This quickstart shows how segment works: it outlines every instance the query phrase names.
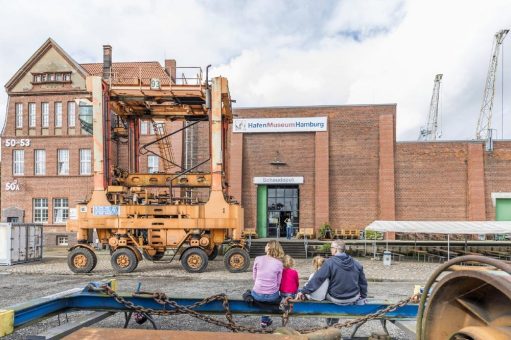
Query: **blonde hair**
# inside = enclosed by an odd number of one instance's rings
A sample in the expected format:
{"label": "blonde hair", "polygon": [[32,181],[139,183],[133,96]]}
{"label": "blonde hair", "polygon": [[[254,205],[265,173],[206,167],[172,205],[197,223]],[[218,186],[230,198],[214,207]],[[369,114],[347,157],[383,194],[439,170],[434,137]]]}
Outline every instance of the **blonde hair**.
{"label": "blonde hair", "polygon": [[293,258],[289,255],[285,255],[283,259],[283,264],[284,268],[292,268],[294,266],[295,262]]}
{"label": "blonde hair", "polygon": [[312,264],[315,271],[319,270],[320,267],[324,264],[325,260],[325,258],[321,256],[315,256],[313,259]]}
{"label": "blonde hair", "polygon": [[266,252],[266,254],[277,259],[282,259],[284,256],[284,252],[282,247],[278,241],[275,240],[271,240],[273,241],[268,242],[265,248]]}

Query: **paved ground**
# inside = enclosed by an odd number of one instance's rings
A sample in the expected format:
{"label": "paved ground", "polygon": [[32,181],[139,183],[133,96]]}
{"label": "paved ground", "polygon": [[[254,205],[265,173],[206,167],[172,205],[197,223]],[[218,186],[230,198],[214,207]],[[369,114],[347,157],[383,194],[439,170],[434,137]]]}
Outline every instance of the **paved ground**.
{"label": "paved ground", "polygon": [[[191,297],[205,297],[218,293],[226,293],[229,297],[237,298],[252,285],[251,273],[231,274],[224,269],[222,258],[220,257],[210,263],[207,272],[200,274],[191,274],[181,269],[179,263],[163,264],[155,264],[143,261],[135,272],[116,276],[119,281],[120,290],[133,292],[138,282],[142,282],[142,289],[146,291],[164,291],[168,296]],[[88,282],[113,277],[107,254],[100,254],[96,270],[92,274],[80,275],[71,273],[67,268],[65,253],[57,252],[50,252],[41,263],[26,264],[9,267],[0,267],[0,308],[35,298],[51,294],[72,288],[84,286]],[[411,294],[415,284],[423,284],[431,272],[436,268],[437,264],[409,262],[402,262],[385,268],[381,261],[372,261],[368,259],[361,259],[369,281],[369,294],[372,298],[394,302]],[[207,330],[219,331],[224,329],[185,316],[157,317],[158,325],[164,329]],[[45,321],[21,330],[5,339],[22,339],[31,334],[37,334],[48,328],[58,326],[58,317],[53,317]],[[324,320],[306,318],[292,318],[290,326],[299,328],[322,325]],[[309,260],[296,260],[300,275],[302,285],[312,270]],[[119,314],[96,324],[101,327],[122,327],[123,316]],[[361,328],[360,335],[369,336],[371,332],[381,330],[379,322],[371,322]],[[239,323],[249,325],[258,325],[258,319],[254,317],[236,317]],[[394,339],[406,339],[403,333],[392,325],[388,327]],[[139,328],[149,328],[149,324],[131,326]],[[71,319],[75,318],[77,313],[67,315]],[[345,335],[349,334],[349,330],[345,330]],[[66,318],[62,315],[61,320]]]}

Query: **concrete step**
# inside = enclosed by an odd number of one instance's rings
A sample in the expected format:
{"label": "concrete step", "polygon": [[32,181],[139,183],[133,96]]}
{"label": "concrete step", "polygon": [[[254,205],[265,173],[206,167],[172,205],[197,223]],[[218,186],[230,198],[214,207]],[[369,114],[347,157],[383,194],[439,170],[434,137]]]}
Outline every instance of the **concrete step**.
{"label": "concrete step", "polygon": [[[288,241],[283,241],[279,240],[284,250],[284,252],[294,258],[306,258],[304,242]],[[250,257],[254,257],[266,254],[265,251],[266,242],[252,242],[250,249]],[[310,252],[308,255],[310,256]]]}

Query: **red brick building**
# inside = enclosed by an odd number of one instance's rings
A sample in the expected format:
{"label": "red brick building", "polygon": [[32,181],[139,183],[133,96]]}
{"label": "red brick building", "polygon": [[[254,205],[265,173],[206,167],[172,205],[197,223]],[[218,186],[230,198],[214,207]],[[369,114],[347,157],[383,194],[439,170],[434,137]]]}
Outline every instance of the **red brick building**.
{"label": "red brick building", "polygon": [[[241,202],[245,209],[245,228],[255,228],[261,236],[276,236],[278,232],[284,234],[284,219],[291,218],[295,228],[312,227],[317,229],[327,221],[335,228],[360,229],[375,220],[511,220],[511,141],[496,141],[493,151],[485,151],[483,143],[474,141],[396,142],[396,104],[382,105],[319,106],[307,107],[241,108],[235,109],[236,118],[229,136],[229,159],[227,178],[229,195]],[[159,78],[163,84],[176,83],[176,62],[168,59],[163,66],[156,62],[111,63],[112,51],[110,46],[104,46],[104,63],[78,64],[50,38],[21,68],[6,85],[9,100],[5,126],[2,135],[1,220],[6,221],[42,222],[46,224],[46,245],[64,244],[66,240],[65,225],[69,207],[88,198],[92,190],[92,139],[85,125],[80,122],[78,102],[89,96],[85,88],[85,76],[102,75],[105,69],[111,70],[108,78],[112,86],[122,86],[132,77]],[[174,161],[195,165],[208,158],[207,123],[201,123],[185,134],[177,134],[172,138]],[[121,138],[116,141],[110,155],[110,163],[125,169],[129,161],[124,142]],[[163,171],[160,160],[149,153],[139,157],[139,172]],[[153,122],[141,122],[141,145],[155,140]],[[183,123],[154,122],[167,132],[181,128]],[[149,149],[158,153],[156,144]],[[207,199],[207,194],[202,193],[202,200]]]}
{"label": "red brick building", "polygon": [[[326,222],[339,229],[361,229],[375,220],[511,220],[511,141],[495,141],[493,151],[486,151],[482,141],[395,142],[396,105],[381,105],[266,108],[237,109],[236,113],[241,121],[247,118],[268,118],[263,122],[268,124],[282,118],[326,117],[327,131],[289,132],[278,128],[271,132],[232,133],[231,139],[230,195],[240,200],[245,208],[245,228],[256,228],[260,235],[275,235],[277,223],[280,227],[281,236],[285,233],[283,220],[291,214],[295,227],[313,227],[317,229]],[[293,208],[286,204],[286,189],[296,189],[299,203]],[[254,183],[257,177],[276,182],[298,177],[300,183]]]}
{"label": "red brick building", "polygon": [[[93,140],[87,125],[80,121],[79,103],[91,96],[86,90],[85,79],[88,75],[97,75],[103,73],[103,63],[89,64],[79,64],[52,39],[48,39],[14,75],[5,86],[8,96],[8,105],[5,124],[2,132],[1,221],[45,223],[45,245],[66,245],[69,235],[65,231],[65,223],[69,214],[69,208],[89,198],[93,188],[92,176]],[[175,76],[175,60],[167,60],[164,67],[157,62],[112,63],[111,68],[111,86],[122,86],[139,74],[160,79],[163,84],[170,84]],[[123,139],[116,140],[110,156],[116,165],[126,168],[128,157]],[[148,154],[140,157],[139,164],[140,171],[162,171],[159,159]],[[143,121],[141,125],[141,145],[156,139],[152,122]],[[173,128],[170,123],[155,122],[161,130]],[[181,150],[181,139],[173,138],[174,146]],[[104,46],[104,55],[111,55],[111,46]],[[181,161],[181,152],[175,154],[176,163]],[[150,146],[150,150],[157,151],[157,146]]]}

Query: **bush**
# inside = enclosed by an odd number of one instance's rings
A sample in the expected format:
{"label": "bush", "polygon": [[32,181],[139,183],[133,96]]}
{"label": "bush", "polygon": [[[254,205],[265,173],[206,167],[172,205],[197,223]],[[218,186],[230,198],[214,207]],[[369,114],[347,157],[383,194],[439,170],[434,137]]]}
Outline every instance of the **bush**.
{"label": "bush", "polygon": [[330,224],[327,222],[326,222],[320,227],[319,232],[319,237],[321,238],[325,238],[326,235],[329,231],[331,236],[332,230]]}
{"label": "bush", "polygon": [[329,253],[331,248],[331,243],[325,243],[320,246],[319,251],[322,253]]}
{"label": "bush", "polygon": [[368,230],[366,231],[365,232],[365,239],[368,240],[374,240],[374,239],[378,240],[382,240],[384,234],[381,232],[369,230]]}

